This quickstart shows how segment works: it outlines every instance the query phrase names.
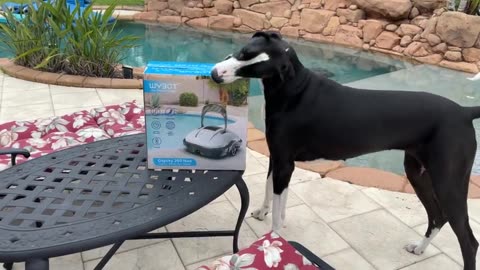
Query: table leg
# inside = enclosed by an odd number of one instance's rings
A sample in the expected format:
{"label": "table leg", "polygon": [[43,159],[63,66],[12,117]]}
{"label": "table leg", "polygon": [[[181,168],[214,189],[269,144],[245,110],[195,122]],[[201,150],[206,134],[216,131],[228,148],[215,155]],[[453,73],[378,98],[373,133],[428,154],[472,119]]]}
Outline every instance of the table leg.
{"label": "table leg", "polygon": [[245,217],[249,204],[249,193],[248,188],[243,179],[243,178],[235,184],[239,192],[241,200],[241,207],[239,215],[235,229],[233,243],[233,252],[236,253],[239,251],[238,244],[238,240],[240,229]]}
{"label": "table leg", "polygon": [[33,259],[29,261],[26,261],[25,266],[25,270],[49,270],[49,260],[47,259]]}
{"label": "table leg", "polygon": [[108,262],[114,255],[118,250],[124,242],[124,240],[113,245],[112,247],[102,259],[97,265],[94,269],[95,270],[99,270],[103,269]]}

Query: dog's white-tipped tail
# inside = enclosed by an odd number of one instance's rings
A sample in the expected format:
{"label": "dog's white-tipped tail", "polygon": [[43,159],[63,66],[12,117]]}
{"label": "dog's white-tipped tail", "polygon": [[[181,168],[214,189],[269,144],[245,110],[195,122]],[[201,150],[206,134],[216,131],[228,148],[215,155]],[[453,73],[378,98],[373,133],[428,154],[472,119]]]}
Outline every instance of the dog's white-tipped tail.
{"label": "dog's white-tipped tail", "polygon": [[475,81],[480,80],[480,73],[479,73],[473,77],[467,78],[468,80]]}

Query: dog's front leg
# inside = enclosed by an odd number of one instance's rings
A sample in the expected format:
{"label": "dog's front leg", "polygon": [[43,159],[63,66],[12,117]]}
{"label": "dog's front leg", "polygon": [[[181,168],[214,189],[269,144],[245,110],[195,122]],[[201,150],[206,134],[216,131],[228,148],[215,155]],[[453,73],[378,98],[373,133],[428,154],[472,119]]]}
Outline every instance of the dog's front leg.
{"label": "dog's front leg", "polygon": [[274,163],[280,166],[275,166],[272,173],[273,179],[273,197],[272,220],[272,231],[277,232],[284,226],[286,209],[286,205],[288,194],[288,187],[292,174],[294,170],[294,162],[288,162],[284,163]]}
{"label": "dog's front leg", "polygon": [[272,165],[271,158],[269,161],[269,165],[267,177],[267,180],[265,188],[264,200],[262,206],[258,209],[254,211],[253,211],[251,215],[256,219],[263,221],[267,215],[270,209],[270,205],[272,201],[273,195],[273,186]]}

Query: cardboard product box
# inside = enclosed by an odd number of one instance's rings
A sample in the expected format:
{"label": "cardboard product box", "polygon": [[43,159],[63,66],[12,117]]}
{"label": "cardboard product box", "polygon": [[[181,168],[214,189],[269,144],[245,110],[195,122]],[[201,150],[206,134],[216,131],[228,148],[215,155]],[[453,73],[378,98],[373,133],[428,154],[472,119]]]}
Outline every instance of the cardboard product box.
{"label": "cardboard product box", "polygon": [[247,99],[251,80],[243,79],[230,84],[217,84],[210,79],[210,72],[214,65],[209,63],[164,62],[152,61],[147,64],[144,73],[144,100],[149,169],[185,169],[208,170],[245,170],[246,164],[246,157],[248,110]]}

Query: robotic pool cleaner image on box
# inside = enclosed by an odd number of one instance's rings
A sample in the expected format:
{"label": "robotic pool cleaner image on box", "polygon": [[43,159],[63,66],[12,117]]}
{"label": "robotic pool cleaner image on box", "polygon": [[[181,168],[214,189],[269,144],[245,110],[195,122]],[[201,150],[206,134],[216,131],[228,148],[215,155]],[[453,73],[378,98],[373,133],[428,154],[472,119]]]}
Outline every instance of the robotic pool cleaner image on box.
{"label": "robotic pool cleaner image on box", "polygon": [[245,79],[229,84],[217,84],[210,79],[210,72],[214,64],[199,63],[160,62],[154,61],[148,63],[144,75],[144,94],[148,165],[148,169],[188,169],[211,170],[245,170],[246,162],[246,155],[248,112],[247,98],[251,81]]}

